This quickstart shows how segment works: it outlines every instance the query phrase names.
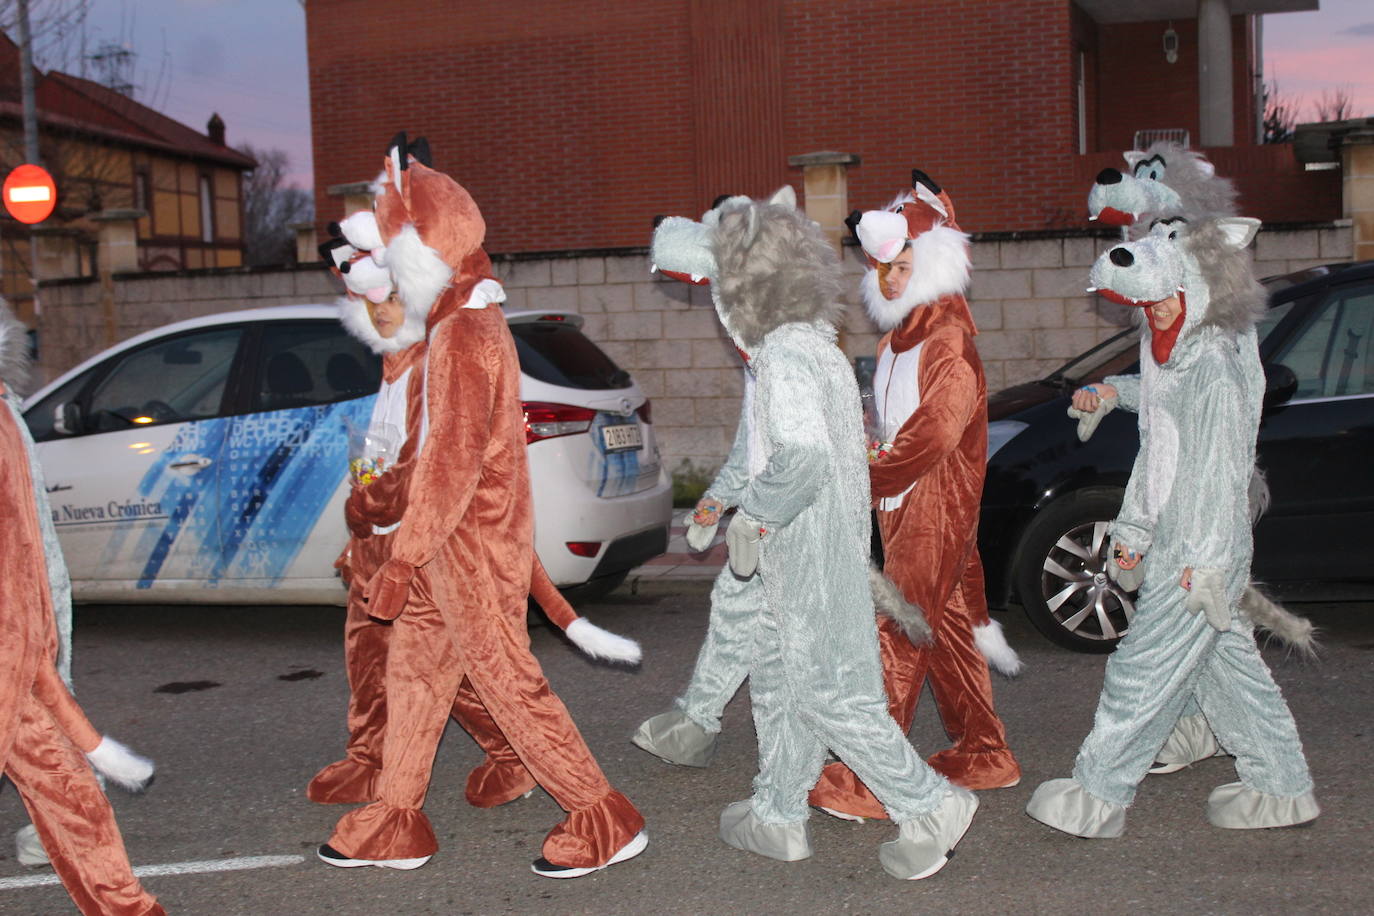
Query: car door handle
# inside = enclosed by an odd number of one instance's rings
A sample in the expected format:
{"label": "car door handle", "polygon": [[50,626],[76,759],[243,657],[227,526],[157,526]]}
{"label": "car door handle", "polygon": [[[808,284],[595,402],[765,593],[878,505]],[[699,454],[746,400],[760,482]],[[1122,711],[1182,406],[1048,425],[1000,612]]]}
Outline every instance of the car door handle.
{"label": "car door handle", "polygon": [[169,468],[176,470],[201,470],[209,466],[213,463],[213,459],[207,457],[192,455],[183,460],[169,464]]}

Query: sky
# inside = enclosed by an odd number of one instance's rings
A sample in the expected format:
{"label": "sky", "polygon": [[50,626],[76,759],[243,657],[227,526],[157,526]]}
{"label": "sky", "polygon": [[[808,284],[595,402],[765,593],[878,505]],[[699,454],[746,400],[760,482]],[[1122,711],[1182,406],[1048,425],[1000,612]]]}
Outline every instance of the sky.
{"label": "sky", "polygon": [[[305,15],[297,0],[111,0],[92,0],[85,25],[87,53],[103,42],[116,42],[136,53],[133,80],[139,100],[201,131],[213,111],[226,121],[229,144],[284,149],[290,157],[289,181],[303,187],[312,186],[308,75],[305,47]],[[1273,14],[1264,18],[1264,61],[1266,81],[1277,79],[1283,97],[1300,105],[1299,122],[1312,119],[1311,105],[1326,91],[1345,90],[1354,100],[1354,116],[1374,116],[1374,4],[1368,0],[1320,0],[1319,12]],[[77,63],[60,68],[79,73]]]}

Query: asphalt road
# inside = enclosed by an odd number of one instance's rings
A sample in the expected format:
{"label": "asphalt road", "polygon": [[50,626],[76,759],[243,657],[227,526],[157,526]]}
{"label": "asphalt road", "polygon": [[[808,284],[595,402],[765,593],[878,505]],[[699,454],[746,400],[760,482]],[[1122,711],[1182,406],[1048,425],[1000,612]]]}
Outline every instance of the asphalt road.
{"label": "asphalt road", "polygon": [[[877,846],[894,832],[888,823],[849,824],[818,815],[812,821],[815,857],[787,865],[730,849],[716,838],[716,820],[723,805],[748,796],[756,758],[746,690],[729,708],[718,756],[708,771],[668,767],[630,745],[626,736],[643,718],[665,709],[687,678],[706,623],[708,582],[648,581],[583,610],[596,622],[642,641],[647,661],[636,671],[586,663],[546,628],[532,632],[535,650],[609,776],[645,813],[652,842],[639,859],[575,881],[535,877],[527,868],[561,811],[543,792],[491,812],[467,807],[462,783],[481,752],[454,727],[440,750],[427,807],[442,847],[427,867],[411,872],[330,869],[312,856],[342,810],[308,803],[302,790],[315,770],[341,752],[346,688],[340,649],[340,608],[80,607],[74,656],[77,694],[97,726],[156,759],[160,775],[143,797],[111,793],[131,856],[137,866],[301,855],[287,864],[220,873],[167,874],[143,879],[171,913],[204,916],[515,913],[1068,913],[1367,913],[1374,910],[1374,780],[1370,780],[1374,604],[1292,605],[1322,627],[1324,651],[1315,665],[1266,650],[1302,732],[1325,814],[1310,828],[1228,832],[1207,825],[1202,808],[1211,787],[1234,780],[1232,763],[1221,758],[1145,782],[1121,840],[1084,841],[1059,834],[1025,817],[1024,804],[1038,781],[1068,773],[1076,747],[1091,723],[1104,657],[1073,654],[1047,644],[1015,612],[1002,618],[1028,669],[1015,681],[996,679],[998,703],[1027,776],[1019,787],[982,794],[983,806],[951,864],[930,880],[907,883],[888,878],[877,861]],[[75,913],[61,887],[5,887],[9,879],[52,874],[17,865],[9,837],[24,820],[17,794],[10,786],[0,793],[0,915]],[[928,697],[922,701],[912,739],[927,754],[945,746]]]}

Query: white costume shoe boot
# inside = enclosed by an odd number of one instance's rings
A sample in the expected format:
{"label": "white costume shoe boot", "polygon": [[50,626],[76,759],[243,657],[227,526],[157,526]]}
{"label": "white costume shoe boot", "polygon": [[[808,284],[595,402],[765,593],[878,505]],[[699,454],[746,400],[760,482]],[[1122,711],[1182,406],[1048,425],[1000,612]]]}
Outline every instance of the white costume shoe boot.
{"label": "white costume shoe boot", "polygon": [[1173,773],[1208,758],[1224,754],[1220,748],[1211,729],[1203,715],[1191,715],[1180,719],[1156,756],[1154,765],[1147,772],[1156,775]]}
{"label": "white costume shoe boot", "polygon": [[951,784],[951,790],[933,812],[899,824],[898,839],[883,844],[880,848],[880,860],[885,870],[894,877],[906,880],[918,880],[931,876],[943,868],[970,825],[980,802],[972,792]]}
{"label": "white costume shoe boot", "polygon": [[677,765],[703,768],[709,765],[716,749],[716,734],[710,733],[680,710],[675,708],[645,721],[631,737],[633,744],[669,763]]}
{"label": "white costume shoe boot", "polygon": [[720,837],[724,842],[733,847],[782,861],[796,861],[808,858],[812,855],[808,825],[805,820],[787,824],[770,824],[760,821],[754,813],[752,800],[742,800],[731,804],[725,808],[720,817]]}
{"label": "white costume shoe boot", "polygon": [[1063,832],[1086,838],[1113,838],[1121,836],[1124,831],[1126,807],[1106,802],[1092,795],[1072,778],[1059,778],[1042,783],[1035,791],[1026,808],[1026,813],[1033,818]]}
{"label": "white costume shoe boot", "polygon": [[1319,816],[1320,809],[1311,790],[1297,797],[1285,798],[1262,793],[1239,782],[1219,786],[1210,794],[1206,810],[1208,819],[1214,826],[1231,829],[1256,829],[1292,826],[1309,822]]}

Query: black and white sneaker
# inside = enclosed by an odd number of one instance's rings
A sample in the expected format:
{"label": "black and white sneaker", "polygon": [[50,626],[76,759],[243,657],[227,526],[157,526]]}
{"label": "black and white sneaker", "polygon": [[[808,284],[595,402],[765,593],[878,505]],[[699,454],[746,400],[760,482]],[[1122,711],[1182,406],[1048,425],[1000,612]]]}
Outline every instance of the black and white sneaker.
{"label": "black and white sneaker", "polygon": [[618,851],[604,865],[587,867],[571,867],[554,864],[541,857],[531,864],[532,872],[545,877],[563,879],[580,877],[606,868],[611,865],[628,860],[640,854],[647,846],[647,832],[642,830]]}
{"label": "black and white sneaker", "polygon": [[420,857],[379,860],[357,859],[349,857],[327,844],[323,844],[318,848],[317,853],[318,858],[329,865],[342,868],[352,868],[368,866],[375,866],[399,870],[411,870],[421,867],[431,859],[430,855]]}

